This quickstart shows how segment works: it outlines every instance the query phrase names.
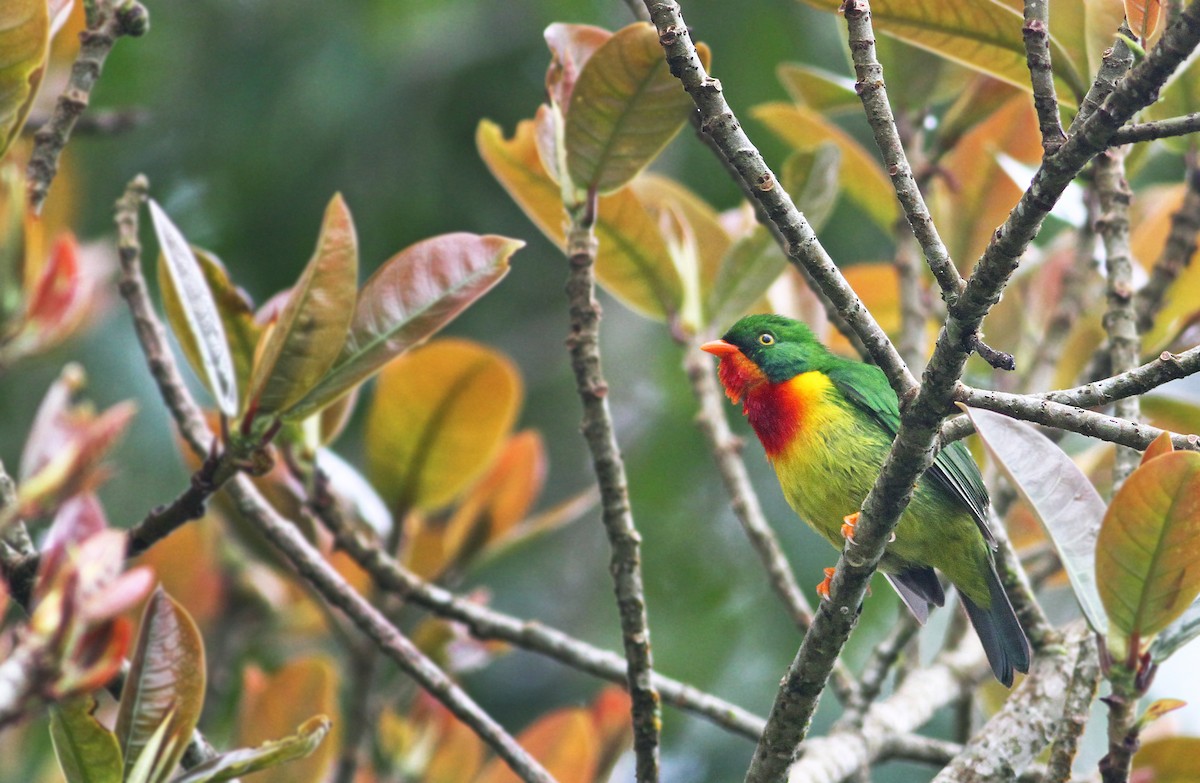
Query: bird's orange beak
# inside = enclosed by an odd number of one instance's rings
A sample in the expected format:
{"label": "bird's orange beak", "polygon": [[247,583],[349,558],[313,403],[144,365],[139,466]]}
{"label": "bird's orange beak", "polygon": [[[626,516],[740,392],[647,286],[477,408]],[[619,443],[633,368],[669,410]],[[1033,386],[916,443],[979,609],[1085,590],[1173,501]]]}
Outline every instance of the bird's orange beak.
{"label": "bird's orange beak", "polygon": [[739,352],[739,349],[734,345],[723,340],[718,339],[713,341],[707,342],[700,346],[701,350],[720,357],[728,356]]}

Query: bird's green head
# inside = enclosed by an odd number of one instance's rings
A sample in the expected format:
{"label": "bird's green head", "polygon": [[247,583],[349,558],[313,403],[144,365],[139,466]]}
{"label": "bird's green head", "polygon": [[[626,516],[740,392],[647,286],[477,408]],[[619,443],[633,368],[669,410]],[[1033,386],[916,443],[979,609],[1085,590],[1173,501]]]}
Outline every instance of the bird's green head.
{"label": "bird's green head", "polygon": [[739,353],[764,375],[769,383],[779,383],[790,379],[803,372],[825,369],[830,354],[805,324],[780,315],[768,314],[757,314],[743,317],[727,331],[721,340],[705,344],[704,350],[724,358]]}

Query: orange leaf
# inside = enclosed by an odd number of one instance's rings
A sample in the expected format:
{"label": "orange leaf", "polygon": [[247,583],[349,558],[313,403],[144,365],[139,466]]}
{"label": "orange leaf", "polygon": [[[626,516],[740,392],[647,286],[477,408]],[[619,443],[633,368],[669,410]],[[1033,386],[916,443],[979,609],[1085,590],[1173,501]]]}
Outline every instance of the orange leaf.
{"label": "orange leaf", "polygon": [[1149,445],[1144,452],[1140,464],[1144,464],[1152,459],[1174,451],[1174,447],[1169,432],[1165,431]]}
{"label": "orange leaf", "polygon": [[[245,685],[238,723],[238,746],[250,747],[290,734],[313,714],[339,715],[337,670],[332,661],[322,656],[307,656],[294,659],[275,672],[268,675],[252,669],[245,672]],[[325,780],[340,749],[340,720],[335,720],[329,736],[310,756],[256,773],[254,780],[258,783],[316,783]]]}
{"label": "orange leaf", "polygon": [[[598,749],[592,721],[588,712],[581,708],[567,708],[552,712],[542,717],[518,736],[518,743],[538,760],[559,783],[594,783]],[[519,779],[501,759],[492,759],[475,783],[519,783]]]}
{"label": "orange leaf", "polygon": [[1161,13],[1161,0],[1124,0],[1126,18],[1130,28],[1136,37],[1144,42],[1150,39],[1157,28]]}

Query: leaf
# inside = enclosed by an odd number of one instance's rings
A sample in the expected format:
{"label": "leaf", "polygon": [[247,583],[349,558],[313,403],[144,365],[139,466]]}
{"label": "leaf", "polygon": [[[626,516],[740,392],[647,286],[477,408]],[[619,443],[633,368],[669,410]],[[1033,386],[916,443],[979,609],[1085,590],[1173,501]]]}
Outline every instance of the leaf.
{"label": "leaf", "polygon": [[[1145,108],[1144,115],[1146,120],[1161,120],[1181,116],[1200,111],[1200,59],[1193,59],[1175,73],[1161,89],[1159,99]],[[1176,152],[1185,153],[1197,145],[1197,134],[1191,133],[1182,136],[1165,138],[1159,141]]]}
{"label": "leaf", "polygon": [[151,198],[149,207],[162,255],[160,263],[166,267],[171,286],[184,315],[192,349],[196,352],[203,371],[200,375],[223,414],[233,417],[238,411],[238,385],[228,341],[219,311],[195,255],[183,235],[157,203]]}
{"label": "leaf", "polygon": [[[307,721],[301,726],[300,734],[313,733],[320,727],[311,725],[312,720],[320,720],[326,715],[340,715],[338,704],[339,678],[335,666],[327,657],[313,655],[293,659],[272,674],[264,675],[260,672],[248,671],[239,715],[237,743],[250,748],[273,741],[289,732],[307,716],[316,714],[321,717]],[[253,780],[257,783],[316,783],[326,779],[340,750],[340,728],[334,724],[328,737],[300,760],[281,766],[274,766],[257,774]]]}
{"label": "leaf", "polygon": [[832,213],[840,192],[839,173],[842,153],[835,143],[827,142],[811,150],[798,150],[789,156],[782,167],[781,180],[799,210],[803,213],[815,232],[819,233]]}
{"label": "leaf", "polygon": [[474,780],[483,765],[485,749],[478,735],[471,729],[450,715],[445,715],[442,729],[428,763],[421,777],[422,783],[460,783]]}
{"label": "leaf", "polygon": [[666,177],[648,173],[639,177],[630,185],[637,197],[654,218],[668,244],[682,290],[681,316],[684,326],[694,331],[703,324],[701,292],[708,288],[717,274],[722,260],[733,240],[720,221],[720,216],[714,208],[686,187]]}
{"label": "leaf", "polygon": [[1145,644],[1180,615],[1200,593],[1200,569],[1193,568],[1197,547],[1200,543],[1200,453],[1176,452],[1155,458],[1133,472],[1117,492],[1106,514],[1096,544],[1096,567],[1101,597],[1112,625],[1127,637]]}
{"label": "leaf", "polygon": [[[658,227],[634,192],[624,189],[599,200],[596,229],[599,245],[595,269],[599,282],[628,307],[648,317],[665,320],[679,311],[682,300],[681,283]],[[536,148],[534,122],[527,120],[520,122],[512,140],[504,140],[500,127],[484,119],[478,126],[476,140],[481,156],[499,182],[539,229],[561,249],[565,248],[563,229],[564,214],[559,187],[543,168]]]}
{"label": "leaf", "polygon": [[413,568],[417,572],[425,575],[442,573],[448,565],[468,562],[480,550],[486,549],[505,538],[527,515],[542,489],[545,480],[546,466],[545,448],[540,435],[534,430],[525,430],[510,437],[489,469],[458,506],[444,530],[443,535],[447,560],[431,569]]}
{"label": "leaf", "polygon": [[315,252],[289,297],[273,328],[266,334],[253,371],[247,412],[254,416],[284,413],[318,383],[340,354],[355,310],[358,260],[357,241],[351,214],[340,194],[335,194],[326,210]]}
{"label": "leaf", "polygon": [[[623,187],[660,152],[682,127],[693,108],[692,101],[667,66],[656,29],[647,22],[635,22],[617,32],[596,49],[583,67],[574,86],[565,115],[564,141],[569,175],[575,187],[607,194]],[[707,62],[705,47],[699,47],[702,60]]]}
{"label": "leaf", "polygon": [[1200,756],[1200,737],[1169,737],[1143,743],[1133,759],[1133,774],[1129,779],[1157,783],[1194,783],[1196,776],[1196,761]]}
{"label": "leaf", "polygon": [[621,755],[632,745],[633,735],[631,720],[631,700],[628,694],[623,688],[611,685],[604,688],[594,699],[591,709],[591,716],[600,749],[596,780],[610,780],[612,769]]}
{"label": "leaf", "polygon": [[1182,700],[1171,698],[1159,699],[1148,705],[1136,723],[1137,730],[1140,731],[1152,723],[1169,713],[1185,707],[1188,703]]}
{"label": "leaf", "polygon": [[993,412],[961,406],[970,417],[989,452],[1013,485],[1039,518],[1056,550],[1069,578],[1076,597],[1091,627],[1099,633],[1107,633],[1107,622],[1102,599],[1103,588],[1096,585],[1105,578],[1094,564],[1097,553],[1097,521],[1105,515],[1105,504],[1087,478],[1060,448],[1030,425]]}
{"label": "leaf", "polygon": [[[518,743],[544,766],[553,778],[561,783],[593,783],[598,759],[597,739],[589,712],[581,708],[567,708],[554,711],[542,717],[518,736]],[[494,758],[485,768],[475,783],[519,783],[519,780],[503,761]]]}
{"label": "leaf", "polygon": [[[996,0],[960,0],[950,3],[939,0],[875,0],[871,4],[871,14],[875,30],[895,37],[945,58],[1011,83],[1027,91],[1031,90],[1022,30],[1023,18],[1021,13]],[[1052,35],[1049,42],[1055,78],[1060,81],[1058,96],[1060,103],[1075,105],[1086,93],[1088,85],[1068,53]],[[826,11],[837,11],[841,4],[838,0],[802,0],[807,4]]]}
{"label": "leaf", "polygon": [[794,149],[811,151],[828,142],[835,144],[841,153],[840,184],[842,191],[882,228],[890,232],[900,212],[891,183],[874,153],[867,150],[845,131],[811,108],[776,102],[757,106],[752,109],[752,115],[764,124]]}
{"label": "leaf", "polygon": [[445,505],[480,476],[490,462],[511,429],[522,394],[520,378],[511,361],[496,351],[466,340],[446,339],[433,341],[398,358],[381,373],[367,420],[366,451],[367,475],[393,512],[411,509],[434,509]]}
{"label": "leaf", "polygon": [[46,0],[7,0],[0,8],[0,158],[21,130],[43,75],[49,50],[50,19]]}
{"label": "leaf", "polygon": [[581,70],[596,50],[612,37],[612,33],[599,27],[576,24],[553,23],[544,30],[544,39],[552,54],[552,59],[546,73],[546,91],[553,104],[560,107],[568,106]]}
{"label": "leaf", "polygon": [[346,341],[333,365],[316,386],[288,412],[287,418],[302,419],[344,394],[377,372],[390,360],[434,334],[490,289],[508,273],[510,256],[525,245],[523,241],[499,236],[452,233],[425,240],[407,248],[382,265],[359,292]]}
{"label": "leaf", "polygon": [[[1182,207],[1185,187],[1182,183],[1167,187],[1146,189],[1144,198],[1138,197],[1139,207],[1135,213],[1130,241],[1132,254],[1148,272],[1162,251],[1170,229],[1172,216]],[[1155,320],[1153,327],[1142,336],[1142,344],[1148,352],[1160,352],[1195,308],[1195,297],[1188,294],[1200,287],[1200,249],[1193,252],[1178,276],[1167,290],[1165,301]]]}
{"label": "leaf", "polygon": [[935,180],[935,199],[932,208],[948,250],[961,271],[968,272],[990,240],[995,227],[1001,224],[1020,197],[1023,187],[1014,182],[1001,165],[1000,158],[1002,154],[1025,164],[1033,164],[1040,160],[1042,154],[1036,116],[1028,96],[1017,93],[1002,102],[987,117],[962,135],[942,160],[941,166],[946,175]]}
{"label": "leaf", "polygon": [[[246,295],[232,283],[222,262],[214,255],[203,249],[191,247],[223,329],[226,349],[230,355],[236,381],[236,389],[243,392],[247,389],[253,364],[255,349],[262,330],[255,322],[252,303]],[[158,275],[164,312],[183,353],[199,377],[205,378],[203,359],[193,333],[187,326],[186,312],[164,256],[160,254]]]}
{"label": "leaf", "polygon": [[1179,649],[1200,635],[1200,600],[1197,600],[1177,619],[1167,626],[1155,639],[1150,648],[1151,657],[1156,663],[1160,663],[1168,658]]}
{"label": "leaf", "polygon": [[166,780],[166,775],[170,773],[172,768],[164,766],[164,760],[184,750],[183,743],[171,741],[168,734],[174,715],[174,710],[170,710],[164,717],[147,740],[125,778],[125,783],[159,783]]}
{"label": "leaf", "polygon": [[96,707],[95,700],[90,694],[61,702],[53,706],[50,713],[50,733],[57,759],[67,783],[121,783],[123,771],[121,751],[115,735],[97,721],[94,715]]}
{"label": "leaf", "polygon": [[1144,464],[1152,459],[1175,451],[1169,432],[1164,431],[1161,435],[1152,442],[1146,449],[1143,454],[1140,464]]}
{"label": "leaf", "polygon": [[1161,0],[1123,0],[1127,22],[1134,35],[1143,42],[1148,41],[1157,29],[1161,11]]}
{"label": "leaf", "polygon": [[777,77],[785,90],[795,103],[808,107],[827,116],[833,113],[845,110],[860,109],[861,102],[854,88],[855,82],[851,78],[833,73],[817,67],[800,63],[782,63],[777,68]]}
{"label": "leaf", "polygon": [[333,723],[326,716],[320,715],[309,719],[299,726],[295,734],[266,742],[256,747],[239,749],[226,752],[189,770],[173,779],[171,783],[216,783],[281,765],[287,762],[307,757],[316,750],[330,730]]}
{"label": "leaf", "polygon": [[121,746],[127,776],[156,732],[165,724],[161,754],[154,760],[153,769],[171,771],[181,757],[200,716],[204,699],[206,674],[203,642],[197,628],[186,611],[159,587],[152,595],[143,614],[137,646],[121,696],[115,732]]}
{"label": "leaf", "polygon": [[707,325],[721,331],[743,314],[760,298],[787,267],[788,261],[770,233],[765,227],[757,226],[752,233],[736,242],[724,257],[717,276],[707,293],[706,316]]}
{"label": "leaf", "polygon": [[[858,295],[863,304],[874,316],[882,329],[890,336],[898,335],[901,325],[901,311],[898,273],[894,264],[889,262],[854,264],[843,269],[843,276]],[[854,355],[855,351],[845,336],[835,330],[828,337],[826,341],[830,348],[844,355]]]}

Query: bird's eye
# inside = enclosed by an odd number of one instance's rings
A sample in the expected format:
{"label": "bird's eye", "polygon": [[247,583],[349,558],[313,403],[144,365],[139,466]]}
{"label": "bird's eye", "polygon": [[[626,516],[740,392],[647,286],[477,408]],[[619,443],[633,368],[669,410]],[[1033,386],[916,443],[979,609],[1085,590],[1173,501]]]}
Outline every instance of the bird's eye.
{"label": "bird's eye", "polygon": [[765,346],[769,346],[775,343],[775,339],[773,335],[769,333],[764,333],[759,335],[758,340],[760,344]]}

